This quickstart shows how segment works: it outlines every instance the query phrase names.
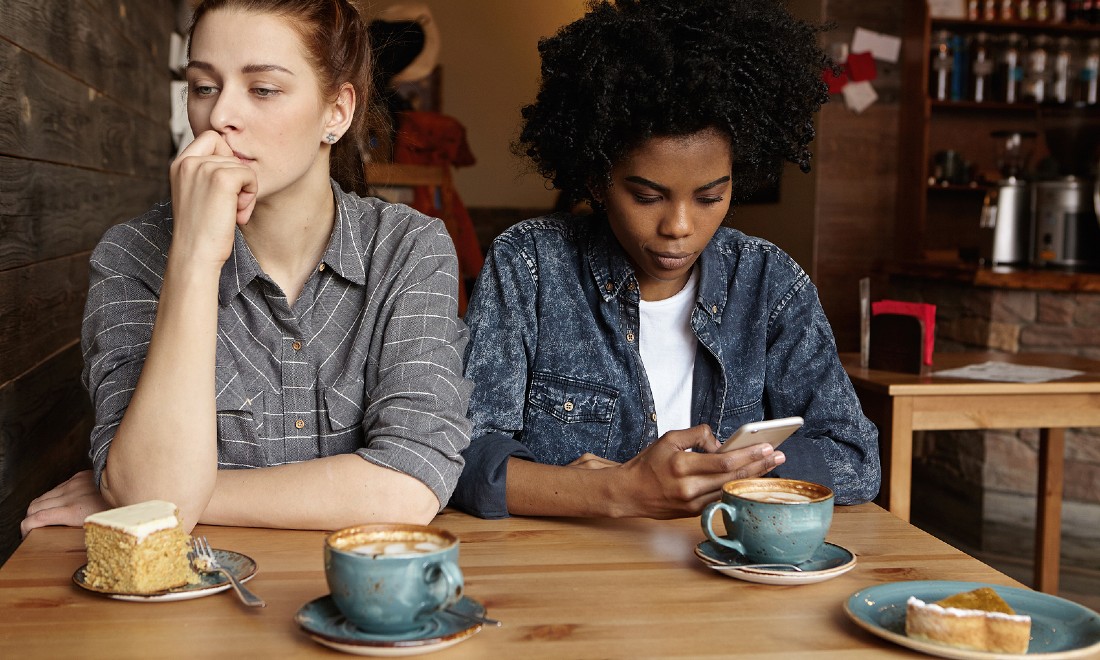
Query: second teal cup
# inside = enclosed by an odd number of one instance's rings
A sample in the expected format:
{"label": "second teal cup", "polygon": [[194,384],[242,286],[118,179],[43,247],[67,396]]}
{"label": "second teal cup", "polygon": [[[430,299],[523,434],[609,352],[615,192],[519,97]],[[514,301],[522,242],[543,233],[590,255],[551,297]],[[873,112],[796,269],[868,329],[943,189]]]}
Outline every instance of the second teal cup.
{"label": "second teal cup", "polygon": [[336,531],[326,537],[324,547],[325,573],[333,601],[349,622],[364,632],[379,634],[398,634],[412,631],[426,624],[431,616],[461,599],[464,586],[463,577],[458,565],[459,540],[448,532],[428,526],[400,524],[369,524]]}
{"label": "second teal cup", "polygon": [[[832,521],[834,494],[828,487],[805,481],[774,478],[759,478],[730,481],[723,486],[722,499],[706,506],[701,517],[702,531],[711,542],[739,553],[756,563],[784,563],[797,564],[809,560],[823,544]],[[717,534],[712,523],[716,512],[722,512],[726,534]]]}

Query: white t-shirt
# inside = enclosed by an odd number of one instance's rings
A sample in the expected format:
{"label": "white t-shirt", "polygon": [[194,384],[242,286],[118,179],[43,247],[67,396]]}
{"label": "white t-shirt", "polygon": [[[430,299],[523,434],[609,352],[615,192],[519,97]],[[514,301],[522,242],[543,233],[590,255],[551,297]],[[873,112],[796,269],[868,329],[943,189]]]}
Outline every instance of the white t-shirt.
{"label": "white t-shirt", "polygon": [[670,430],[685,429],[691,427],[691,406],[694,364],[697,346],[697,340],[690,327],[690,318],[698,288],[698,269],[693,269],[688,281],[678,293],[662,301],[639,301],[639,350],[654,398],[659,436]]}

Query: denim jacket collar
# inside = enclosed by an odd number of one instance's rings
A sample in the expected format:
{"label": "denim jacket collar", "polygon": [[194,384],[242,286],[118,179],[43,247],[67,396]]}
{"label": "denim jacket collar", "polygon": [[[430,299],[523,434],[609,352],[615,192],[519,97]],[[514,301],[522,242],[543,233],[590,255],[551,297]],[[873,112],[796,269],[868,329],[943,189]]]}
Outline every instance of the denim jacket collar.
{"label": "denim jacket collar", "polygon": [[[632,283],[636,283],[634,268],[625,252],[611,230],[606,216],[601,214],[590,219],[595,225],[589,235],[589,240],[584,248],[596,288],[601,294],[605,302],[610,302]],[[716,242],[712,240],[708,242],[696,264],[700,270],[699,289],[696,303],[715,323],[719,322],[727,301],[728,284],[725,266],[718,253]],[[636,302],[639,294],[635,293],[630,296]]]}

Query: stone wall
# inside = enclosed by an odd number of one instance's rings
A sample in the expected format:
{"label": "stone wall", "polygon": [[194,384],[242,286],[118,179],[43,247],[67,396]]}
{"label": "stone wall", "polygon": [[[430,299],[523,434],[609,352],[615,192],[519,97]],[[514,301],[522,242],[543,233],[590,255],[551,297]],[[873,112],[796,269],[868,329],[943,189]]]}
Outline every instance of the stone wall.
{"label": "stone wall", "polygon": [[[918,432],[914,445],[913,519],[940,526],[948,533],[982,550],[1031,559],[1037,486],[1038,430],[1022,430]],[[1070,354],[1100,360],[1100,293],[1088,293],[988,288],[908,276],[891,278],[890,296],[899,299],[937,304],[936,351],[989,350],[1011,353],[1040,352]],[[1062,537],[1062,558],[1064,563],[1100,572],[1100,429],[1068,429],[1066,433],[1065,473]]]}

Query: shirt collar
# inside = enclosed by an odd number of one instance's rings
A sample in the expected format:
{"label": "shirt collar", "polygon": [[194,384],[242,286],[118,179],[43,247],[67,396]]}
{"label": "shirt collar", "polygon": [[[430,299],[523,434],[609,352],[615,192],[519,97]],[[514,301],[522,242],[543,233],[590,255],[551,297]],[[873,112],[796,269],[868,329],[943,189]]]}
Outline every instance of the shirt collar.
{"label": "shirt collar", "polygon": [[[335,181],[331,181],[335,201],[336,213],[335,224],[327,247],[320,262],[342,277],[362,286],[366,281],[366,269],[359,228],[362,216],[357,213],[353,219],[348,200],[349,194],[342,191]],[[239,227],[235,231],[233,250],[222,269],[219,282],[219,303],[224,306],[241,292],[254,278],[265,275],[247,244]]]}
{"label": "shirt collar", "polygon": [[[626,254],[612,232],[605,216],[601,214],[590,217],[593,226],[585,249],[594,283],[606,303],[612,301],[623,288],[634,281],[634,269]],[[728,270],[718,245],[718,232],[704,249],[696,263],[700,273],[697,303],[714,319],[720,319],[727,302],[727,295],[733,268]]]}

